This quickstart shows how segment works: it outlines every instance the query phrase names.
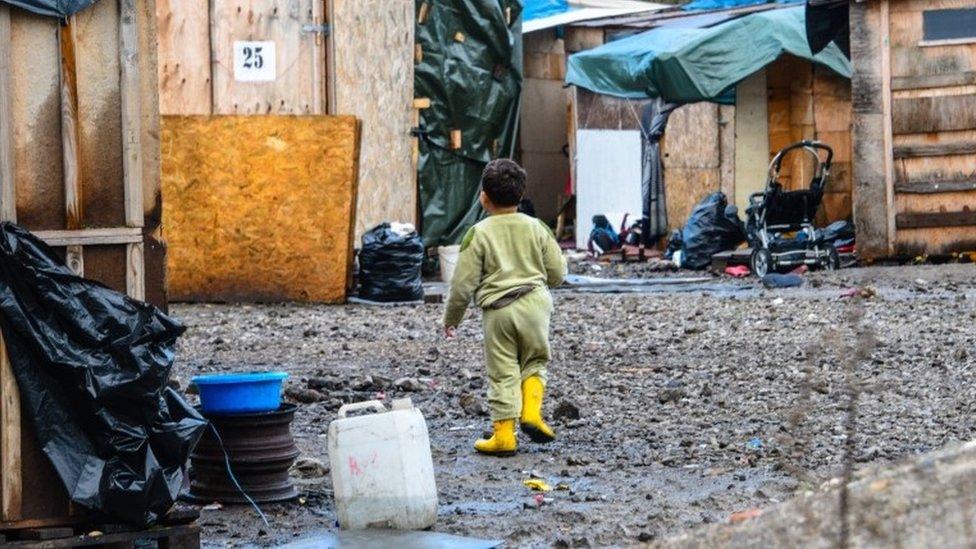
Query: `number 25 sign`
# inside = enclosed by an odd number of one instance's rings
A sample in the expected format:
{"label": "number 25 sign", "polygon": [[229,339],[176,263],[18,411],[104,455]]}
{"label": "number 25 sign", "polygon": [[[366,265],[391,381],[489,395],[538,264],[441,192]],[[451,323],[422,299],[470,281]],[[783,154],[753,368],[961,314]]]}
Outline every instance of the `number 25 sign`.
{"label": "number 25 sign", "polygon": [[242,82],[257,82],[274,81],[276,77],[276,62],[275,43],[271,41],[235,41],[233,45],[234,53],[234,80]]}

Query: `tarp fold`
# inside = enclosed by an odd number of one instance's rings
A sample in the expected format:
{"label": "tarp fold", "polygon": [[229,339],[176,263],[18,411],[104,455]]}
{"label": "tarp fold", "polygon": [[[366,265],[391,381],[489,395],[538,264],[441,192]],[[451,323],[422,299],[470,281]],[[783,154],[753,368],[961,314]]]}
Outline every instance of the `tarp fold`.
{"label": "tarp fold", "polygon": [[783,55],[790,54],[824,66],[845,77],[852,75],[851,63],[833,42],[815,56],[807,43],[804,6],[790,8],[774,9],[743,16],[708,28],[663,27],[608,43],[600,47],[578,53],[568,59],[566,82],[602,94],[624,98],[641,99],[659,97],[668,102],[687,103],[719,100],[740,81],[770,64]]}

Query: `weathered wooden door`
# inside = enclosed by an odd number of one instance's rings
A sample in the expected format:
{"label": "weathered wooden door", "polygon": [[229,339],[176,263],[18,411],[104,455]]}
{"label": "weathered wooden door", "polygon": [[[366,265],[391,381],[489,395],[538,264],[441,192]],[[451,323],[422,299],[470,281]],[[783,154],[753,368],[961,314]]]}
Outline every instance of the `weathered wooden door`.
{"label": "weathered wooden door", "polygon": [[211,4],[211,35],[213,51],[213,114],[322,114],[326,113],[325,70],[324,55],[325,49],[324,0],[214,0]]}
{"label": "weathered wooden door", "polygon": [[156,3],[159,35],[160,112],[164,115],[221,114],[325,114],[327,105],[325,53],[326,49],[325,0],[163,0]]}

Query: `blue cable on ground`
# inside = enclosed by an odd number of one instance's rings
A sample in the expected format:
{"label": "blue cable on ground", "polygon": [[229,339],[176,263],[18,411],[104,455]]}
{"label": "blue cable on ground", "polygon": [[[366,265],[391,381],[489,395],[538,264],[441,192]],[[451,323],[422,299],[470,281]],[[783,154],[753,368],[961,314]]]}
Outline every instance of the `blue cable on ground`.
{"label": "blue cable on ground", "polygon": [[230,478],[238,490],[246,500],[255,510],[263,521],[266,527],[270,528],[270,524],[266,516],[260,508],[246,492],[240,484],[233,472],[231,466],[229,455],[226,449],[219,433],[212,422],[208,423],[218,442],[223,453],[227,472]]}

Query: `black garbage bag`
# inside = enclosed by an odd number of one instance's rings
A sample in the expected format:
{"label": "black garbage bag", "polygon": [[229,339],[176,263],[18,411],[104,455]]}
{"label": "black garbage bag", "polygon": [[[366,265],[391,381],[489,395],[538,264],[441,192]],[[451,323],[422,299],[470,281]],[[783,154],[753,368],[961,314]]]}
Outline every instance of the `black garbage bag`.
{"label": "black garbage bag", "polygon": [[175,355],[174,344],[185,328],[152,305],[132,299],[101,284],[74,275],[46,244],[15,224],[0,224],[0,324],[24,406],[42,447],[74,502],[123,521],[144,525],[158,520],[174,503],[183,482],[183,466],[207,422],[166,384]]}
{"label": "black garbage bag", "polygon": [[833,243],[839,241],[848,241],[855,238],[855,228],[851,221],[835,221],[822,229],[817,230],[817,237],[821,243]]}
{"label": "black garbage bag", "polygon": [[389,223],[383,223],[365,233],[362,238],[362,247],[359,253],[359,298],[379,302],[409,302],[423,299],[423,288],[421,274],[424,252],[423,242],[415,230],[407,234],[401,234],[394,230]]}
{"label": "black garbage bag", "polygon": [[[682,251],[682,260],[681,267],[691,269],[704,269],[710,265],[712,255],[724,251],[736,249],[745,239],[745,227],[739,216],[736,206],[728,204],[723,192],[716,192],[707,196],[696,205],[680,233],[680,242],[677,243]],[[669,243],[669,252],[672,247]]]}

